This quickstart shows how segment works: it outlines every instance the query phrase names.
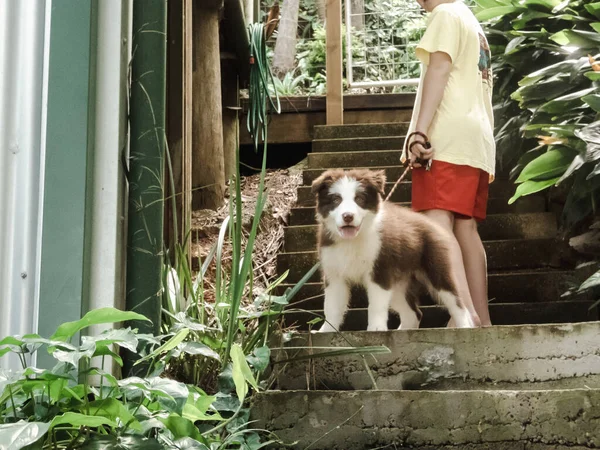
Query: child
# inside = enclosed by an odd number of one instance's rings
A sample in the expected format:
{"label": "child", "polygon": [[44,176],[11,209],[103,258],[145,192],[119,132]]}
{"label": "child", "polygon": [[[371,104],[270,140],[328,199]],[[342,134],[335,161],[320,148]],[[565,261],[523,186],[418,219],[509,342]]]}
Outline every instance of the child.
{"label": "child", "polygon": [[491,326],[488,307],[487,288],[487,267],[485,251],[477,229],[477,221],[485,220],[489,185],[493,181],[495,170],[495,145],[493,131],[491,54],[482,28],[469,8],[460,0],[416,0],[430,14],[426,31],[416,50],[416,55],[423,65],[420,83],[407,139],[406,151],[413,167],[412,182],[412,208],[422,212],[454,235],[457,243],[452,258],[459,295],[471,313],[476,324],[482,326]]}

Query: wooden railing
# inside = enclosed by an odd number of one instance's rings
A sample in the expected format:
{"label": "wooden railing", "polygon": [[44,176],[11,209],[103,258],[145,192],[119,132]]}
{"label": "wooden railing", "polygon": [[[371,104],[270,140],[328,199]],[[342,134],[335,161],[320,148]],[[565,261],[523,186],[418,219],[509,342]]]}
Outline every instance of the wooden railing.
{"label": "wooden railing", "polygon": [[334,125],[343,124],[343,93],[342,70],[342,53],[343,49],[342,42],[342,0],[326,0],[326,81],[327,85],[326,104],[326,121],[327,125]]}

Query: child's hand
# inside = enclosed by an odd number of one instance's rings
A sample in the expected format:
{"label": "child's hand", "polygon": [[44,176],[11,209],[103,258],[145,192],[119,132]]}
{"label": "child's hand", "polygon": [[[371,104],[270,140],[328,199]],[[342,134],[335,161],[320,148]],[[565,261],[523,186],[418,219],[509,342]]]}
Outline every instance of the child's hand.
{"label": "child's hand", "polygon": [[[426,161],[427,161],[433,158],[434,150],[433,148],[425,148],[424,145],[417,141],[417,143],[413,144],[411,148],[410,157],[410,165],[414,168],[419,168],[424,166],[420,162]],[[418,163],[417,160],[421,160]]]}

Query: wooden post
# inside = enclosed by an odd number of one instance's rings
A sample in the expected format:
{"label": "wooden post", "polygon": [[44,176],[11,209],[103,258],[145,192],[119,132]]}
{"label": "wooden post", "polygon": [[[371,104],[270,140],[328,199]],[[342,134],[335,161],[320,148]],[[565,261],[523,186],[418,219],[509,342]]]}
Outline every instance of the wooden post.
{"label": "wooden post", "polygon": [[[192,6],[193,0],[183,0],[183,112],[182,116],[183,128],[182,151],[183,166],[182,175],[182,214],[184,218],[183,226],[187,233],[191,228],[193,172],[193,64],[193,10]],[[191,268],[191,239],[188,239],[188,264]]]}
{"label": "wooden post", "polygon": [[221,62],[222,84],[222,103],[223,143],[225,180],[229,180],[236,172],[236,154],[238,142],[237,119],[237,112],[235,108],[239,107],[238,71],[234,56],[223,55]]}
{"label": "wooden post", "polygon": [[219,30],[220,9],[224,6],[222,0],[201,0],[193,2],[193,52],[194,56],[193,87],[193,144],[194,148],[193,169],[193,182],[194,190],[192,201],[194,209],[216,209],[224,203],[225,185],[223,143]]}
{"label": "wooden post", "polygon": [[[192,0],[185,0],[181,2],[168,2],[168,10],[167,99],[168,104],[167,127],[167,135],[173,180],[170,179],[171,173],[167,170],[165,188],[168,195],[165,204],[165,240],[170,251],[171,263],[175,263],[175,243],[186,244],[183,249],[191,264],[191,240],[184,240],[191,227],[191,204],[192,186],[191,181],[192,159],[192,103],[192,25]],[[173,216],[173,202],[175,201],[177,216]]]}
{"label": "wooden post", "polygon": [[327,86],[326,109],[326,121],[327,125],[334,125],[343,124],[343,93],[342,70],[342,15],[341,0],[327,0],[326,5],[326,66]]}

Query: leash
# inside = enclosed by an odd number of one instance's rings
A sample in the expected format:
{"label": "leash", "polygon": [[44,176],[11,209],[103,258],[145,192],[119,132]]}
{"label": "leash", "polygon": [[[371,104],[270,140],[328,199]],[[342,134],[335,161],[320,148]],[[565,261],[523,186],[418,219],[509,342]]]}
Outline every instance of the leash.
{"label": "leash", "polygon": [[[408,152],[412,153],[412,147],[418,143],[427,149],[431,148],[431,145],[427,136],[420,132],[413,132],[406,138],[405,143],[405,150],[408,149],[407,155],[408,157]],[[394,185],[386,197],[384,201],[388,201],[391,197],[394,192],[400,184],[406,177],[409,172],[412,168],[412,166],[409,159],[405,163],[406,167],[404,171]],[[424,165],[427,171],[430,171],[431,167],[432,160],[425,161],[418,158],[415,162],[417,162],[422,165]],[[423,141],[419,140],[414,140],[411,144],[407,146],[408,143],[413,136],[418,136],[423,138]]]}

